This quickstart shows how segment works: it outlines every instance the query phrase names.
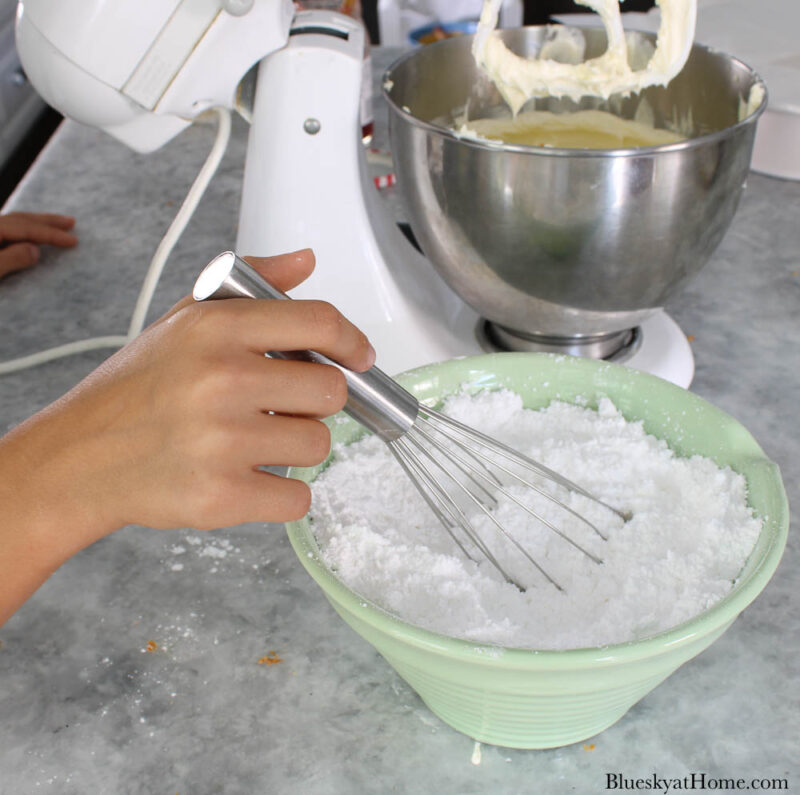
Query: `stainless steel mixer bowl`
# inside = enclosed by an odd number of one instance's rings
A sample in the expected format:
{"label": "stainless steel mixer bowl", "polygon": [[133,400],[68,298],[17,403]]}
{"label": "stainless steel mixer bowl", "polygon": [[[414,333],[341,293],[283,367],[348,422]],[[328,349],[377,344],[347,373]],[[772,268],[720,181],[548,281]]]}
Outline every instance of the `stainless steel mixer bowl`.
{"label": "stainless steel mixer bowl", "polygon": [[[550,338],[589,341],[614,335],[638,325],[708,261],[732,220],[748,173],[756,124],[767,98],[740,121],[740,110],[759,78],[749,67],[729,56],[695,44],[684,70],[666,87],[654,87],[629,98],[613,97],[607,102],[585,97],[579,104],[551,98],[535,100],[536,109],[566,110],[599,106],[631,119],[644,99],[658,128],[680,126],[689,139],[675,144],[624,150],[557,149],[485,142],[459,137],[451,127],[468,102],[470,119],[493,113],[503,102],[477,69],[470,51],[472,36],[462,36],[417,49],[390,66],[384,77],[395,169],[413,231],[425,255],[455,291],[505,335],[518,340]],[[547,29],[532,26],[501,32],[508,47],[523,56],[536,54]],[[606,45],[605,31],[586,28],[587,58],[600,54]]]}

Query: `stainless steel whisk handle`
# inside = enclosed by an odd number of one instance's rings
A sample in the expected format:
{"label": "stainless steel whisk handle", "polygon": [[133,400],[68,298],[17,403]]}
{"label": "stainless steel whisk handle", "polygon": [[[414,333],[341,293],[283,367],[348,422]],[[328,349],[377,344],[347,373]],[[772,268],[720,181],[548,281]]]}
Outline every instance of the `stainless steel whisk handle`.
{"label": "stainless steel whisk handle", "polygon": [[[344,411],[385,441],[391,441],[404,435],[414,424],[420,407],[416,398],[376,366],[362,373],[351,371],[325,356],[313,351],[266,351],[270,357],[327,364],[337,368],[345,375],[349,395]],[[292,299],[270,284],[243,259],[231,251],[226,251],[214,258],[204,269],[196,281],[192,296],[198,301],[232,298]]]}

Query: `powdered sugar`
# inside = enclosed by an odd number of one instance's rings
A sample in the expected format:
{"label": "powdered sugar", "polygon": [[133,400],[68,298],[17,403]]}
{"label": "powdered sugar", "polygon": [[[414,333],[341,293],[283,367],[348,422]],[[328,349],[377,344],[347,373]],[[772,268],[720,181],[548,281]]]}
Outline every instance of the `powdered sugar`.
{"label": "powdered sugar", "polygon": [[[641,423],[627,422],[608,399],[602,400],[597,411],[556,401],[543,411],[524,410],[518,395],[504,391],[451,397],[444,409],[449,415],[495,437],[570,478],[611,505],[634,512],[629,522],[580,496],[568,495],[567,502],[597,525],[608,538],[605,542],[586,525],[547,504],[543,509],[551,521],[604,562],[598,565],[507,501],[496,509],[499,520],[564,589],[563,593],[550,585],[520,553],[497,540],[490,541],[497,556],[527,588],[524,594],[508,583],[484,559],[473,563],[458,550],[381,441],[372,436],[336,451],[335,461],[313,483],[312,526],[327,565],[357,593],[410,622],[438,632],[475,641],[513,647],[561,649],[603,645],[638,639],[663,631],[701,612],[729,592],[760,532],[761,523],[747,506],[745,478],[702,457],[677,458],[664,442],[644,433]],[[484,539],[497,539],[497,531],[484,520]]]}
{"label": "powdered sugar", "polygon": [[239,562],[245,562],[245,558],[241,556],[241,549],[235,546],[229,539],[222,537],[215,537],[205,540],[195,535],[189,535],[184,538],[185,544],[174,544],[168,547],[168,551],[174,556],[181,558],[177,561],[167,561],[169,570],[173,572],[180,572],[184,570],[187,562],[200,558],[210,559],[214,565],[207,570],[211,573],[216,573],[219,569],[217,564],[236,555]]}

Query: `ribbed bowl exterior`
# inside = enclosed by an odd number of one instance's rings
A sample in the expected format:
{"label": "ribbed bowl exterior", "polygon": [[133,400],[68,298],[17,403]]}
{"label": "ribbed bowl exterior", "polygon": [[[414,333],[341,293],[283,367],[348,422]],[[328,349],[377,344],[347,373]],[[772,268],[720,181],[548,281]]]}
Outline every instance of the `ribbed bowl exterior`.
{"label": "ribbed bowl exterior", "polygon": [[414,689],[430,710],[450,726],[478,741],[511,748],[540,749],[563,746],[590,738],[617,722],[633,705],[657,686],[681,665],[705,649],[727,629],[731,622],[673,651],[631,662],[614,660],[603,667],[597,663],[573,670],[560,670],[557,661],[549,668],[519,671],[504,668],[501,656],[488,662],[480,659],[474,664],[455,663],[451,657],[435,650],[421,652],[376,629],[340,604],[330,601],[339,615],[360,635],[373,645],[405,681]]}

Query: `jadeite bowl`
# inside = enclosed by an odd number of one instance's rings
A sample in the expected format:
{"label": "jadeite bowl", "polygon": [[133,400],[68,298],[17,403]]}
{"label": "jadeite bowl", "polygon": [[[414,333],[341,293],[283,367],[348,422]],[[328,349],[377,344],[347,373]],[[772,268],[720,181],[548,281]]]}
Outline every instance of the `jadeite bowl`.
{"label": "jadeite bowl", "polygon": [[[746,476],[750,506],[765,521],[759,539],[732,591],[712,608],[672,629],[640,641],[602,647],[557,651],[543,651],[482,645],[438,634],[406,623],[350,590],[324,565],[308,519],[287,524],[290,540],[299,558],[340,616],[376,648],[440,719],[477,741],[515,748],[549,748],[574,743],[597,734],[619,720],[627,710],[683,664],[713,643],[760,593],[776,569],[785,546],[788,529],[788,505],[778,467],[768,459],[752,436],[739,422],[701,398],[666,381],[620,366],[588,359],[542,354],[504,353],[463,358],[413,370],[398,379],[421,400],[435,403],[466,386],[474,390],[508,388],[522,395],[526,408],[543,408],[555,399],[572,402],[584,397],[592,405],[607,395],[629,420],[643,420],[646,431],[662,439],[680,456],[703,455]],[[330,425],[334,442],[350,443],[364,433],[354,421],[339,415]],[[323,466],[292,470],[289,475],[311,482]]]}

